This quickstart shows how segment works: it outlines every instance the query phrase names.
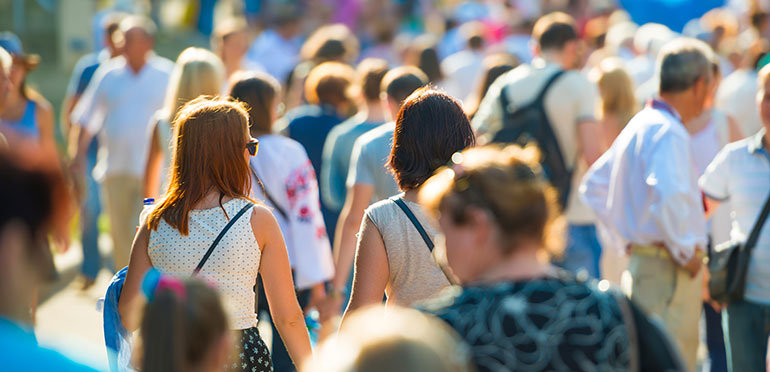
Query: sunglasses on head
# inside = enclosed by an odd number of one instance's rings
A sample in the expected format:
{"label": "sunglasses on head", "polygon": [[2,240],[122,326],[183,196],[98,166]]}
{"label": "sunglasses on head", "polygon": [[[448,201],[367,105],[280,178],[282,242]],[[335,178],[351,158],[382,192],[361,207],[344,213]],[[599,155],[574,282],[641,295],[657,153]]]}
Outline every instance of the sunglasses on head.
{"label": "sunglasses on head", "polygon": [[259,141],[256,139],[252,139],[246,144],[246,148],[251,156],[255,156],[257,153],[259,145]]}

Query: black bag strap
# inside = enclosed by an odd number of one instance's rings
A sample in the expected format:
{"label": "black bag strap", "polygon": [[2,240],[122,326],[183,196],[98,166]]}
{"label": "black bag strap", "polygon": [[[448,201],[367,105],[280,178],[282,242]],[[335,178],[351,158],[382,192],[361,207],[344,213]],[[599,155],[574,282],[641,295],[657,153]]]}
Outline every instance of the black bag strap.
{"label": "black bag strap", "polygon": [[432,252],[434,248],[434,244],[425,230],[422,225],[410,209],[406,204],[401,197],[395,196],[390,198],[404,213],[415,227],[428,247],[430,252]]}
{"label": "black bag strap", "polygon": [[193,275],[199,273],[211,255],[215,248],[226,233],[239,218],[254,206],[252,203],[249,203],[245,206],[232,218],[230,220],[222,230],[213,242],[195,269]]}
{"label": "black bag strap", "polygon": [[762,230],[765,223],[767,219],[770,214],[770,195],[764,204],[763,208],[758,218],[753,227],[744,247],[749,254],[750,254],[757,242]]}
{"label": "black bag strap", "polygon": [[286,211],[278,204],[268,191],[258,174],[255,168],[250,164],[250,168],[252,173],[256,179],[263,193],[268,201],[272,204],[275,209],[283,218],[283,219],[288,221],[288,215]]}
{"label": "black bag strap", "polygon": [[[565,70],[559,70],[550,77],[540,91],[533,101],[528,105],[536,105],[540,106],[543,105],[544,99],[551,86],[555,83],[558,78],[562,76],[565,72]],[[501,90],[500,97],[503,110],[506,113],[512,113],[512,111],[509,111],[509,106],[510,102],[506,92],[510,85],[505,85]]]}

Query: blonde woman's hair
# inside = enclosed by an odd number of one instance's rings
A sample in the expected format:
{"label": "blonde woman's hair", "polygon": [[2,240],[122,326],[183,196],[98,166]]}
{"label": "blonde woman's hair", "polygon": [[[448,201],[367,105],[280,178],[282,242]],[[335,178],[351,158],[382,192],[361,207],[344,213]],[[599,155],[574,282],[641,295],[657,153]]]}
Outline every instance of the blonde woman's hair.
{"label": "blonde woman's hair", "polygon": [[391,306],[386,309],[379,304],[353,313],[346,319],[339,332],[319,345],[312,361],[307,362],[302,368],[302,372],[387,372],[391,371],[408,372],[473,372],[470,350],[457,334],[443,321],[416,310]]}
{"label": "blonde woman's hair", "polygon": [[638,109],[638,105],[634,91],[634,85],[630,76],[622,65],[622,61],[618,58],[607,58],[602,61],[596,69],[591,74],[598,87],[601,99],[600,116],[614,115],[618,117],[621,126],[619,130],[625,126]]}
{"label": "blonde woman's hair", "polygon": [[216,55],[206,49],[190,47],[180,53],[170,77],[165,98],[164,113],[168,115],[166,119],[170,121],[174,119],[181,107],[190,101],[200,96],[216,96],[221,94],[225,75],[222,63]]}
{"label": "blonde woman's hair", "polygon": [[543,247],[543,252],[552,257],[560,255],[563,245],[564,220],[559,210],[556,190],[543,178],[540,163],[540,152],[533,144],[523,148],[515,144],[504,148],[494,145],[470,149],[453,155],[451,165],[440,169],[422,186],[418,195],[420,203],[436,216],[442,215],[452,219],[455,224],[464,224],[468,222],[470,208],[480,208],[489,212],[501,233],[503,254],[509,254],[519,246],[533,242]]}

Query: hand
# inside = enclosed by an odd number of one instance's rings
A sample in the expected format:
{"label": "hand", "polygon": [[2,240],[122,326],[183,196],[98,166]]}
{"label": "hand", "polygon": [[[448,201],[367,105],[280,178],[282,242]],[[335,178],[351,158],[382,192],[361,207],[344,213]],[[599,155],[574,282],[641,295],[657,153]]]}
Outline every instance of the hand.
{"label": "hand", "polygon": [[85,180],[84,182],[85,174],[85,167],[84,162],[77,159],[73,159],[69,166],[69,171],[73,181],[73,188],[74,196],[79,205],[81,204],[85,191]]}
{"label": "hand", "polygon": [[319,312],[319,322],[323,325],[337,317],[341,316],[341,309],[343,305],[343,300],[342,296],[336,295],[338,296],[327,296],[323,302],[319,304],[317,308]]}
{"label": "hand", "polygon": [[303,311],[307,312],[309,310],[314,308],[318,309],[320,304],[326,299],[326,292],[325,288],[324,283],[319,283],[314,285],[311,289],[310,297],[307,304],[303,310]]}
{"label": "hand", "polygon": [[723,305],[717,301],[713,300],[710,296],[709,286],[710,274],[708,268],[704,268],[703,280],[702,291],[702,299],[704,303],[708,303],[716,312],[721,312]]}
{"label": "hand", "polygon": [[[703,259],[696,254],[693,254],[693,256],[686,264],[681,267],[689,273],[691,278],[695,278],[703,265]],[[696,251],[697,253],[697,248]]]}

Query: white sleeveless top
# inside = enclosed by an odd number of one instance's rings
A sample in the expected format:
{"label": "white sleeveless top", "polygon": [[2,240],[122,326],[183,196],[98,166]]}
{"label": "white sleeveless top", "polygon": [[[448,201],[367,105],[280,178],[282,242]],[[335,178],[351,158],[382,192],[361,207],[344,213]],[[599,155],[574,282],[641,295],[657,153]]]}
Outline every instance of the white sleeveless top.
{"label": "white sleeveless top", "polygon": [[[232,329],[240,330],[255,327],[257,323],[254,288],[260,264],[261,251],[253,233],[251,222],[251,214],[248,210],[231,227],[220,241],[198,275],[203,279],[212,283],[220,293]],[[186,237],[161,218],[156,231],[150,230],[148,253],[153,266],[163,273],[180,278],[190,277],[207,250],[228,222],[221,208],[218,206],[210,209],[192,210],[189,214],[189,233]],[[249,201],[242,199],[233,199],[223,204],[229,218],[234,217]]]}

